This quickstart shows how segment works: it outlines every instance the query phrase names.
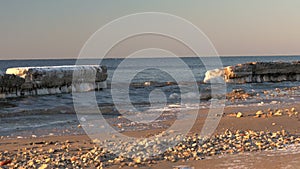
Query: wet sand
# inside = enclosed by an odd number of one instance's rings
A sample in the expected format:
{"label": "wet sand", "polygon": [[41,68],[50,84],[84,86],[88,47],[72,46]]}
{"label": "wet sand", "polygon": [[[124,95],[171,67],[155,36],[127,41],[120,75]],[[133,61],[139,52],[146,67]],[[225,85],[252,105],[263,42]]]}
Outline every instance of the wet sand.
{"label": "wet sand", "polygon": [[[198,161],[192,159],[184,161],[180,160],[174,163],[169,161],[158,161],[157,164],[153,164],[144,166],[138,166],[141,168],[171,168],[174,166],[183,164],[192,166],[196,168],[296,168],[300,166],[300,147],[292,147],[285,150],[246,152],[239,154],[230,155],[230,154],[210,156]],[[227,128],[233,131],[238,130],[271,131],[278,131],[285,130],[294,135],[300,136],[300,116],[294,115],[290,117],[284,112],[282,116],[262,117],[258,118],[254,117],[256,112],[259,110],[266,110],[275,106],[266,105],[264,106],[230,107],[226,107],[223,116],[215,133],[216,134],[224,132]],[[30,149],[35,150],[42,148],[45,150],[61,148],[62,144],[61,143],[67,142],[71,148],[69,153],[74,154],[81,152],[87,152],[96,146],[87,135],[68,135],[66,136],[51,136],[39,138],[28,138],[24,139],[10,138],[2,138],[0,141],[0,151],[3,152],[15,153],[19,150]],[[154,129],[156,130],[137,131],[125,132],[126,135],[136,137],[143,137],[157,134],[163,130],[161,129]],[[200,133],[205,119],[204,117],[198,117],[190,133],[191,134],[196,133]],[[298,111],[300,110],[300,104],[281,104],[283,105],[275,105],[283,110],[294,108]],[[243,117],[239,118],[233,116],[232,113],[236,113],[239,112],[243,112]],[[120,167],[118,165],[108,166],[107,168],[115,169]],[[207,113],[207,110],[201,110],[201,114]],[[132,168],[127,166],[126,166],[123,168]],[[2,161],[7,159],[0,158]],[[164,123],[173,123],[168,121]],[[57,154],[61,152],[53,152]]]}
{"label": "wet sand", "polygon": [[[208,157],[206,159],[197,161],[193,160],[186,161],[182,162],[177,162],[173,163],[164,161],[152,166],[139,167],[145,169],[162,169],[160,168],[168,169],[172,169],[173,167],[182,165],[184,166],[195,167],[195,169],[221,169],[225,168],[236,169],[279,169],[287,168],[294,169],[299,168],[300,162],[300,152],[298,147],[297,151],[299,152],[292,154],[288,153],[279,151],[269,152],[260,152],[244,153],[233,155],[227,155]],[[114,166],[108,168],[112,169],[116,169],[120,167]],[[129,169],[133,167],[123,167],[125,169]]]}

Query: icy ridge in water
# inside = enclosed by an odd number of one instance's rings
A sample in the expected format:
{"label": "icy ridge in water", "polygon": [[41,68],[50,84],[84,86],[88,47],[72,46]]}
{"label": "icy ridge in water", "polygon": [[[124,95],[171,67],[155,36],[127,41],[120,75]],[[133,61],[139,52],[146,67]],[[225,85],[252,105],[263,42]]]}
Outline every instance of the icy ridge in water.
{"label": "icy ridge in water", "polygon": [[231,83],[254,83],[271,82],[294,81],[300,81],[300,61],[295,61],[293,62],[251,62],[242,64],[238,64],[234,66],[230,66],[220,69],[210,70],[206,72],[204,82],[207,83],[220,83],[224,82]]}
{"label": "icy ridge in water", "polygon": [[0,93],[0,97],[4,98],[9,97],[14,97],[24,95],[37,95],[54,94],[63,93],[78,92],[82,92],[101,89],[106,88],[107,70],[106,66],[92,65],[71,65],[69,66],[58,66],[36,67],[23,67],[11,68],[7,69],[6,74],[2,75],[0,79],[0,87],[2,87]]}

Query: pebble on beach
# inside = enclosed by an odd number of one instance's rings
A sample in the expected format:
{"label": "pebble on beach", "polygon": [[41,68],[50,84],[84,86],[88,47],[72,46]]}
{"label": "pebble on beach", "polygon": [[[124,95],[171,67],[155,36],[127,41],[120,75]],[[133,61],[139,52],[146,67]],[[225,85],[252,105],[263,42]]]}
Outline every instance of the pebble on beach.
{"label": "pebble on beach", "polygon": [[260,110],[256,112],[256,116],[255,117],[259,118],[260,117],[265,114],[264,113],[262,110]]}
{"label": "pebble on beach", "polygon": [[[49,168],[101,168],[113,165],[137,167],[154,164],[162,160],[173,162],[192,159],[195,160],[200,160],[209,156],[224,154],[234,154],[242,152],[247,152],[280,149],[284,149],[287,145],[300,143],[300,137],[295,135],[290,135],[287,131],[283,130],[276,132],[255,131],[249,130],[245,131],[239,130],[233,131],[227,130],[220,134],[215,135],[210,138],[204,139],[196,134],[186,137],[173,147],[170,147],[164,150],[160,150],[161,140],[155,140],[151,141],[144,138],[138,139],[137,138],[136,143],[128,143],[124,142],[112,143],[115,148],[123,151],[123,155],[115,155],[107,149],[100,146],[89,147],[74,148],[71,141],[57,142],[52,143],[48,142],[35,143],[34,145],[39,145],[43,147],[36,147],[21,149],[17,152],[7,152],[9,151],[0,152],[0,159],[4,160],[0,164],[0,166],[7,166],[10,168],[17,168],[21,167],[30,168],[38,168],[42,169]],[[148,157],[144,156],[145,151],[141,151],[139,154],[132,153],[133,149],[143,149],[146,147],[151,150],[157,150],[158,154],[157,155]],[[170,140],[165,140],[166,143],[180,138],[180,136],[176,136],[176,138],[170,138]],[[53,148],[47,148],[47,146],[51,146]]]}
{"label": "pebble on beach", "polygon": [[247,113],[240,112],[236,113],[227,114],[226,116],[231,117],[241,118],[242,117],[251,116],[255,118],[268,118],[275,117],[284,116],[286,115],[290,117],[294,117],[298,118],[298,114],[299,114],[296,109],[296,108],[292,107],[294,108],[287,109],[289,108],[281,109],[274,109],[269,108],[266,110],[257,110],[255,114]]}
{"label": "pebble on beach", "polygon": [[282,116],[283,115],[283,111],[281,110],[277,110],[274,114],[274,116]]}
{"label": "pebble on beach", "polygon": [[243,117],[243,114],[240,112],[239,111],[236,115],[237,118],[239,118]]}

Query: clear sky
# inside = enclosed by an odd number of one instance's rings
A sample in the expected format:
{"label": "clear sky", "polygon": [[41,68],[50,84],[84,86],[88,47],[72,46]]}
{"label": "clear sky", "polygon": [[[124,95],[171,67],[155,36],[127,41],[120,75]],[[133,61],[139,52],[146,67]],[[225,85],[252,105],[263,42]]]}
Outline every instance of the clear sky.
{"label": "clear sky", "polygon": [[101,0],[94,1],[70,0],[52,0],[48,1],[30,0],[23,1],[13,0],[0,0],[0,59],[17,59],[54,58],[76,58],[85,41],[97,30],[102,26],[116,18],[126,15],[139,12],[165,12],[182,17],[190,21],[201,29],[208,36],[215,46],[220,55],[300,55],[300,0],[189,0],[118,0],[107,1]]}

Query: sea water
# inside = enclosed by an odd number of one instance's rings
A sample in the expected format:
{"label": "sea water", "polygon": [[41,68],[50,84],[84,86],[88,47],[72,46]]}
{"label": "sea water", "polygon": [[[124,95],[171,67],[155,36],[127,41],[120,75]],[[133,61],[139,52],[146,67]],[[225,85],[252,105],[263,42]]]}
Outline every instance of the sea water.
{"label": "sea water", "polygon": [[[156,116],[156,112],[177,110],[178,108],[191,109],[196,107],[205,108],[209,107],[209,100],[195,100],[197,91],[193,90],[193,85],[196,83],[200,92],[210,91],[210,86],[203,83],[204,76],[206,71],[205,66],[209,67],[213,65],[204,65],[199,57],[180,58],[188,66],[188,70],[185,66],[180,66],[172,64],[175,58],[157,58],[153,59],[149,58],[140,58],[132,59],[133,63],[138,63],[120,67],[119,66],[125,59],[105,59],[98,63],[98,60],[89,60],[85,63],[91,63],[105,65],[108,69],[107,89],[94,92],[97,104],[103,114],[113,121],[119,114],[126,114],[133,116]],[[79,122],[74,112],[72,94],[63,94],[30,96],[0,100],[0,134],[6,136],[11,136],[29,131],[36,131],[45,129],[50,130],[58,126],[68,128],[76,126]],[[54,66],[71,65],[76,64],[76,59],[58,59],[56,60],[4,60],[0,61],[0,70],[4,72],[7,68],[14,67]],[[240,57],[221,57],[222,66],[228,66],[248,62],[262,61],[266,62],[271,61],[295,61],[300,60],[300,56],[242,56]],[[254,91],[259,93],[268,90],[277,88],[281,89],[287,87],[300,86],[300,82],[282,82],[280,83],[264,83],[242,84],[227,84],[226,89],[229,92],[235,89],[242,89],[248,92]],[[248,100],[246,101],[237,103],[225,102],[229,106],[244,106],[250,104],[256,105],[261,104],[262,100]],[[293,95],[281,100],[291,102],[296,101],[300,94]],[[121,71],[124,78],[113,81],[114,73]],[[194,79],[185,80],[185,71],[192,71]],[[143,69],[145,64],[154,65],[152,69]],[[263,104],[272,104],[275,100],[265,100]],[[116,91],[117,97],[112,97],[112,90]],[[183,99],[187,101],[184,105],[180,104]],[[175,78],[164,69],[176,75]],[[156,64],[159,68],[154,68]],[[134,78],[125,78],[127,76]],[[115,108],[117,104],[119,109]],[[215,63],[205,62],[211,64]]]}

